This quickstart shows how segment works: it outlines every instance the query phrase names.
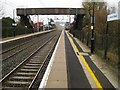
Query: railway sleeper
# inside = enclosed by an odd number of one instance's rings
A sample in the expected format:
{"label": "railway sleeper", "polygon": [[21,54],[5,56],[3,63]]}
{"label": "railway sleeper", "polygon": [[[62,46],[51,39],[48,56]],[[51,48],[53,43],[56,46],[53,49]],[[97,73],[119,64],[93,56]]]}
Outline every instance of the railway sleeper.
{"label": "railway sleeper", "polygon": [[37,73],[29,72],[19,72],[14,75],[19,76],[35,76],[36,74]]}
{"label": "railway sleeper", "polygon": [[12,81],[16,81],[27,82],[31,82],[34,78],[35,74],[34,76],[14,76],[10,78],[9,78],[7,82]]}
{"label": "railway sleeper", "polygon": [[32,76],[14,76],[10,79],[13,80],[11,79],[16,80],[33,80],[35,78]]}
{"label": "railway sleeper", "polygon": [[27,72],[37,72],[39,70],[37,69],[29,69],[24,68],[20,69],[20,71]]}
{"label": "railway sleeper", "polygon": [[41,63],[44,62],[40,60],[42,59],[34,60],[33,59],[28,62],[36,62]]}
{"label": "railway sleeper", "polygon": [[16,82],[21,82],[19,83],[24,82],[22,83],[27,82],[32,82],[32,79],[12,79],[12,78],[5,83],[13,82],[11,81]]}
{"label": "railway sleeper", "polygon": [[2,87],[2,90],[29,90],[27,88],[23,87],[11,87],[7,86],[9,87]]}
{"label": "railway sleeper", "polygon": [[42,62],[38,61],[29,61],[30,64],[42,64]]}
{"label": "railway sleeper", "polygon": [[20,82],[22,81],[8,81],[4,84],[6,85],[2,87],[28,87],[30,84],[30,82],[26,81],[22,82],[24,81]]}
{"label": "railway sleeper", "polygon": [[27,63],[26,66],[40,66],[41,64],[29,63]]}
{"label": "railway sleeper", "polygon": [[32,61],[40,61],[41,58],[39,57],[34,57],[33,59],[33,57],[29,60]]}
{"label": "railway sleeper", "polygon": [[39,69],[39,66],[30,66],[32,67],[28,66],[23,66],[23,68],[28,69]]}

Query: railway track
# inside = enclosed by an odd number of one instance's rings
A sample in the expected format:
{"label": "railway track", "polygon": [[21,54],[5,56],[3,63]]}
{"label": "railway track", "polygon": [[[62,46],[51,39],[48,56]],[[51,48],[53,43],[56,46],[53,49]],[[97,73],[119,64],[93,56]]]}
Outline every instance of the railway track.
{"label": "railway track", "polygon": [[3,54],[13,50],[17,48],[30,42],[31,41],[27,41],[27,42],[22,43],[13,47],[2,51],[2,53],[0,53],[1,54]]}
{"label": "railway track", "polygon": [[[18,49],[14,52],[18,52],[19,53],[15,54],[7,59],[2,61],[1,59],[2,62],[0,62],[2,65],[2,78],[6,75],[20,63],[31,54],[33,54],[31,53],[37,49],[37,48],[51,37],[57,34],[58,32],[59,31],[55,31],[53,32],[52,32],[48,34],[48,33],[42,36],[43,37],[38,37],[36,43],[32,45],[28,48],[29,44],[29,42],[26,46],[27,48],[19,52],[17,51]],[[12,52],[11,51],[10,55],[14,54]],[[35,42],[35,40],[31,41],[34,42]]]}
{"label": "railway track", "polygon": [[[7,51],[7,52],[5,52],[4,54],[2,54],[3,55],[3,58],[2,61],[9,59],[10,57],[12,57],[17,54],[21,52],[24,50],[28,49],[30,47],[34,45],[37,44],[38,40],[35,40],[34,42],[30,43],[29,44],[27,43],[23,45],[23,44],[16,48],[14,48],[15,49],[9,50],[9,52]],[[42,37],[41,39],[43,39]],[[44,37],[45,38],[45,37]],[[27,45],[26,45],[27,44]],[[4,55],[5,54],[5,55]]]}
{"label": "railway track", "polygon": [[[28,37],[26,38],[28,39],[22,38],[23,39],[19,41],[18,39],[18,42],[15,43],[14,46],[11,47],[11,45],[9,46],[4,46],[3,42],[2,44],[3,48],[2,46],[2,52],[0,52],[0,55],[6,53],[10,51],[12,51],[12,50],[17,48],[30,42],[36,39],[37,38],[38,38],[49,33],[52,33],[50,32],[46,32],[48,33],[44,33],[36,36],[34,37],[36,38],[32,38],[35,36]],[[17,41],[16,39],[15,41]],[[22,42],[22,43],[21,44],[21,42]]]}
{"label": "railway track", "polygon": [[39,42],[39,40],[42,40],[47,37],[43,37],[39,38],[41,37],[36,37],[36,38],[25,42],[20,44],[21,45],[17,45],[7,50],[4,50],[2,53],[2,61],[7,60],[12,57],[21,52],[24,50],[25,50],[34,45],[38,43],[36,42]]}
{"label": "railway track", "polygon": [[[2,86],[2,90],[11,89],[16,89],[21,88],[19,89],[25,90],[32,89],[33,87],[34,82],[35,82],[37,77],[39,74],[39,73],[43,73],[43,68],[46,68],[47,64],[49,61],[48,57],[51,57],[49,56],[55,45],[55,43],[56,43],[59,36],[59,34],[58,34],[56,35],[55,35],[48,40],[44,43],[36,50],[28,57],[15,68],[2,79],[1,81],[3,88]],[[46,55],[45,53],[46,51]],[[44,74],[40,74],[42,75]]]}

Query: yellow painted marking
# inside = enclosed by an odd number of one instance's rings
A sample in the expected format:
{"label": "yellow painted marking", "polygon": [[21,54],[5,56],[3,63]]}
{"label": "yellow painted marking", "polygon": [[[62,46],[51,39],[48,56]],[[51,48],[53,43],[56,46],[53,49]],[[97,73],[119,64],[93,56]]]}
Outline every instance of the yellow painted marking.
{"label": "yellow painted marking", "polygon": [[81,59],[88,71],[92,77],[96,85],[99,89],[99,90],[103,90],[103,88],[98,80],[89,66],[82,54],[81,54],[76,46],[73,41],[71,37],[67,34],[68,37],[71,43],[71,44],[73,47],[76,53],[78,53],[79,57],[80,59],[81,57]]}

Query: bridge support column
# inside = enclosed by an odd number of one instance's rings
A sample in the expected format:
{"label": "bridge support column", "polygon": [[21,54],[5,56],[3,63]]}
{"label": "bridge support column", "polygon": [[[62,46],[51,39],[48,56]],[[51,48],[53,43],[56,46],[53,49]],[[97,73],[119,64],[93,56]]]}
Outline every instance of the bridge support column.
{"label": "bridge support column", "polygon": [[28,29],[29,28],[33,28],[33,26],[31,24],[33,23],[30,23],[30,18],[27,18],[30,16],[20,15],[20,19],[21,25],[25,27],[26,25]]}

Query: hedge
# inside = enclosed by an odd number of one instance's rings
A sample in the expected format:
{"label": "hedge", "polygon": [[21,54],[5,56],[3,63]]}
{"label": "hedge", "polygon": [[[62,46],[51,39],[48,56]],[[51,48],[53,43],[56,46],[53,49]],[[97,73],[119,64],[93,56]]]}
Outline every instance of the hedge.
{"label": "hedge", "polygon": [[3,27],[2,30],[2,36],[3,38],[8,37],[14,36],[14,32],[15,30],[15,35],[18,35],[32,33],[33,31],[33,29],[29,29],[24,27]]}

